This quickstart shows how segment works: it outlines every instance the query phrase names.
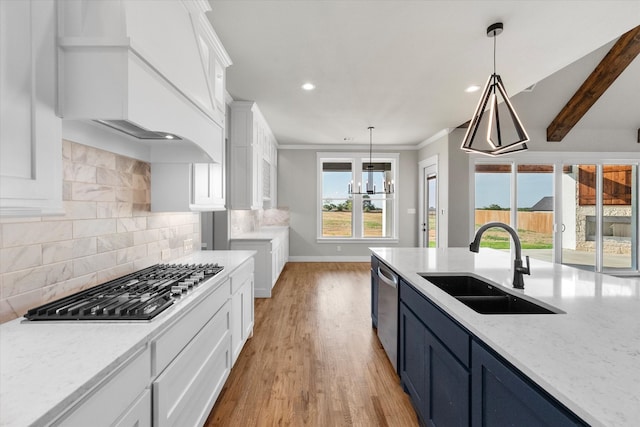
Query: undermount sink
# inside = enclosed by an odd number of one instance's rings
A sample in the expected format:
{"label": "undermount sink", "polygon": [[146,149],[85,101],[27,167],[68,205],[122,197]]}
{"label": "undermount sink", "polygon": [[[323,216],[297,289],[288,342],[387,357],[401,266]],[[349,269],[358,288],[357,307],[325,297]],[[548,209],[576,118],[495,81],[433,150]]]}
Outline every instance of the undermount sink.
{"label": "undermount sink", "polygon": [[468,274],[449,275],[431,274],[419,274],[425,279],[477,312],[483,314],[553,314],[562,313],[559,309],[548,308],[506,291],[487,281]]}

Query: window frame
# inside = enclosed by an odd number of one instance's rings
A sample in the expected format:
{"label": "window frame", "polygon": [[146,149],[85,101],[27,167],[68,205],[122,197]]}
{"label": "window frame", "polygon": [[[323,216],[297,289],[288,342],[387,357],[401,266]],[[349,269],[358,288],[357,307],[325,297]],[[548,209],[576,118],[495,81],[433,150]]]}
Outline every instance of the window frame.
{"label": "window frame", "polygon": [[399,153],[374,153],[371,158],[372,162],[390,162],[392,179],[394,183],[394,192],[390,196],[392,203],[392,232],[390,237],[363,237],[363,222],[362,205],[363,195],[352,194],[352,237],[327,237],[322,235],[323,179],[323,163],[334,162],[350,163],[354,190],[358,188],[358,183],[364,188],[362,181],[363,168],[362,163],[369,163],[369,152],[362,152],[317,152],[317,168],[316,221],[317,225],[316,234],[316,243],[372,243],[376,242],[393,243],[398,243],[398,229],[399,225],[398,218],[398,194],[400,186],[398,176]]}

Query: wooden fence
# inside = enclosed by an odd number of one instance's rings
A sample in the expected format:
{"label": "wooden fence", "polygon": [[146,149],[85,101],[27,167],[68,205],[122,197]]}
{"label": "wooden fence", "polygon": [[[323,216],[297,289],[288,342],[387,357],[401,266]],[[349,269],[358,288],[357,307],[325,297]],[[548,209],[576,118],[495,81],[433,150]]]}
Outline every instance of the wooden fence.
{"label": "wooden fence", "polygon": [[[553,212],[530,212],[520,211],[517,213],[518,229],[523,230],[549,234],[553,232]],[[475,209],[475,224],[484,224],[488,222],[497,221],[509,224],[510,220],[510,211],[494,210],[485,210]]]}

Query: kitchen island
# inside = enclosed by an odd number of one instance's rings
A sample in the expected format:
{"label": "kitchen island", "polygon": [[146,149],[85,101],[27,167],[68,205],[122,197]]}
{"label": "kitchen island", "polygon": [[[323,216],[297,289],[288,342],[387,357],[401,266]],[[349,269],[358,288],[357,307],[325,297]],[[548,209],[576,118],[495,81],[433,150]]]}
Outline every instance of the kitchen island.
{"label": "kitchen island", "polygon": [[[199,399],[185,393],[191,402],[163,401],[165,396],[184,391],[181,379],[209,373],[224,382],[231,367],[232,324],[232,294],[240,285],[253,287],[253,251],[202,251],[171,261],[171,263],[217,263],[225,267],[221,272],[179,299],[175,304],[150,321],[100,322],[84,321],[30,322],[22,318],[0,325],[0,426],[36,426],[61,423],[65,425],[82,425],[83,408],[89,407],[92,423],[83,425],[134,425],[130,418],[137,409],[143,421],[139,425],[151,425],[152,388],[154,425],[165,425],[180,420],[178,411],[183,405],[186,412],[205,418],[213,402],[223,384],[214,384],[217,390]],[[114,421],[107,418],[119,405],[127,410]],[[188,406],[197,401],[206,400],[206,405],[196,408]],[[160,406],[171,406],[162,420]],[[253,313],[251,309],[251,323],[246,326],[252,328]],[[190,372],[201,367],[203,372]],[[206,354],[201,363],[199,354]],[[132,386],[140,386],[142,392]],[[206,381],[214,382],[210,376]]]}
{"label": "kitchen island", "polygon": [[[531,276],[524,276],[525,289],[521,291],[512,289],[512,260],[508,253],[484,248],[477,255],[464,248],[438,249],[407,248],[372,248],[373,255],[393,269],[406,282],[469,333],[474,338],[513,366],[543,390],[587,423],[594,426],[633,426],[640,420],[640,306],[640,278],[619,278],[585,271],[537,260],[531,260]],[[537,300],[560,311],[556,314],[529,314],[495,315],[479,314],[423,278],[419,273],[472,273],[511,290]]]}

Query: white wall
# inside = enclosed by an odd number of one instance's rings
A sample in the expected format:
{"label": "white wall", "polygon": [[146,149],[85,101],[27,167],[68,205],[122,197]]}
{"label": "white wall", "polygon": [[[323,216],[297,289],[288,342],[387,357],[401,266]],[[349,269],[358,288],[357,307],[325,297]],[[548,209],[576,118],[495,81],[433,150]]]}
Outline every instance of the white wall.
{"label": "white wall", "polygon": [[[370,255],[369,247],[377,246],[416,247],[418,240],[418,214],[409,214],[408,209],[414,209],[417,213],[418,205],[418,160],[416,151],[400,151],[398,182],[396,186],[396,196],[399,203],[398,215],[399,233],[399,242],[394,244],[338,243],[318,243],[316,234],[317,222],[317,201],[316,186],[317,174],[316,153],[321,150],[289,149],[281,147],[278,152],[278,207],[288,208],[290,216],[290,260],[297,260],[366,260]],[[341,251],[337,251],[337,245],[341,246]],[[350,149],[350,152],[361,151]],[[376,149],[376,153],[383,152]]]}

